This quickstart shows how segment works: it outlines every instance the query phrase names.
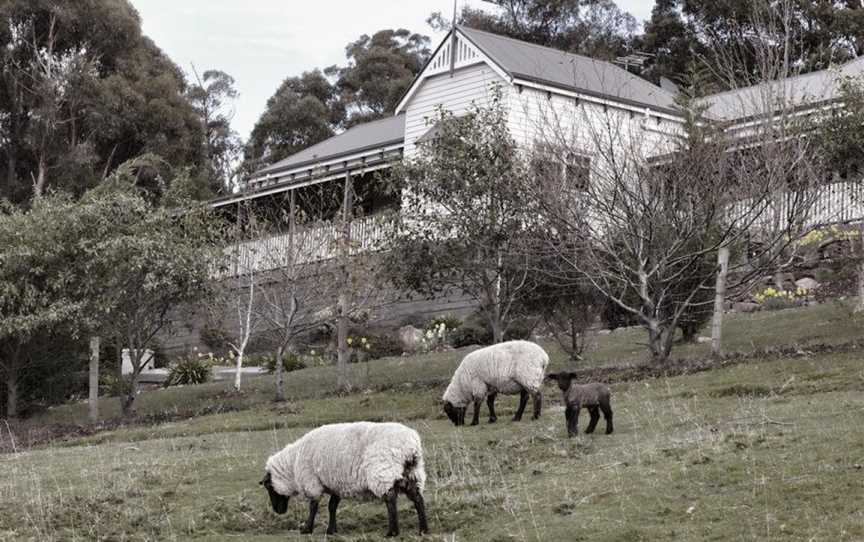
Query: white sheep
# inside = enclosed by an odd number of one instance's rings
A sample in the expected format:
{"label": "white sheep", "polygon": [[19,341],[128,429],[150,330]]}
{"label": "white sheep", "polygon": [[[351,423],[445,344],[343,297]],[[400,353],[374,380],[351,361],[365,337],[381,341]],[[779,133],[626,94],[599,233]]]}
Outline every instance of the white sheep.
{"label": "white sheep", "polygon": [[463,425],[468,403],[474,402],[474,415],[471,425],[477,425],[479,421],[479,411],[482,400],[486,397],[490,415],[489,423],[494,423],[497,419],[494,409],[494,402],[498,393],[509,394],[520,394],[520,402],[513,421],[520,421],[530,395],[533,399],[533,420],[540,417],[542,402],[542,387],[545,371],[549,361],[548,354],[537,344],[527,341],[518,340],[501,343],[479,349],[468,354],[456,370],[443,396],[445,413],[456,426]]}
{"label": "white sheep", "polygon": [[590,421],[585,431],[587,435],[593,432],[599,420],[601,410],[606,422],[606,434],[611,434],[613,430],[613,413],[611,407],[611,391],[604,383],[594,383],[578,384],[572,381],[577,376],[574,372],[550,373],[547,378],[555,380],[561,390],[566,407],[565,418],[569,437],[578,434],[578,417],[580,409],[584,407],[588,409],[590,414]]}
{"label": "white sheep", "polygon": [[320,497],[324,494],[330,495],[328,506],[330,516],[327,533],[332,534],[337,532],[336,511],[342,497],[372,497],[384,499],[388,513],[388,536],[395,536],[399,533],[396,504],[398,493],[402,491],[412,502],[417,510],[420,533],[428,532],[424,500],[422,494],[426,478],[420,437],[415,430],[398,423],[357,422],[325,425],[311,431],[268,458],[265,468],[265,477],[260,483],[267,489],[273,509],[278,514],[286,513],[289,498],[293,496],[303,497],[309,501],[309,516],[300,533],[312,533]]}

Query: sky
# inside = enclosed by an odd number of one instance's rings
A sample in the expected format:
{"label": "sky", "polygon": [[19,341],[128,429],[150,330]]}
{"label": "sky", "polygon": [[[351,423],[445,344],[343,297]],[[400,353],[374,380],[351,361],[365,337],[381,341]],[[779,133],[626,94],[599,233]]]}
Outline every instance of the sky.
{"label": "sky", "polygon": [[[386,28],[403,28],[430,36],[433,48],[444,36],[433,31],[425,22],[431,12],[440,11],[449,15],[453,9],[453,0],[130,0],[142,18],[143,30],[171,59],[190,75],[193,64],[199,73],[211,69],[220,69],[235,78],[238,94],[232,125],[245,141],[265,107],[268,99],[286,77],[298,75],[305,71],[345,63],[344,46],[362,36]],[[618,0],[618,5],[632,14],[641,22],[649,18],[653,0]],[[486,9],[495,9],[480,0],[459,0],[459,4]]]}

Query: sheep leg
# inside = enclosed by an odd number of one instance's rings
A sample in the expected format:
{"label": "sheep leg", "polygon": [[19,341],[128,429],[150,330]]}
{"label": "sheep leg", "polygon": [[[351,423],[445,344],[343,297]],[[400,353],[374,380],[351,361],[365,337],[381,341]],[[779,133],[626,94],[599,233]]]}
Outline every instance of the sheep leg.
{"label": "sheep leg", "polygon": [[595,429],[600,417],[599,410],[598,406],[592,406],[588,408],[590,415],[590,421],[588,426],[585,431],[586,434],[591,434]]}
{"label": "sheep leg", "polygon": [[580,407],[577,405],[568,405],[565,412],[565,416],[567,421],[568,437],[574,436],[578,434],[578,418]]}
{"label": "sheep leg", "polygon": [[309,499],[309,513],[305,524],[300,530],[300,534],[309,534],[313,532],[314,527],[314,523],[318,508],[319,503],[317,499]]}
{"label": "sheep leg", "polygon": [[425,507],[425,503],[422,495],[414,483],[408,485],[406,491],[406,495],[412,502],[418,515],[419,533],[423,534],[428,532],[428,525]]}
{"label": "sheep leg", "polygon": [[489,411],[489,423],[494,423],[497,421],[497,417],[495,413],[494,406],[495,400],[497,396],[497,392],[493,392],[487,396],[487,403]]}
{"label": "sheep leg", "polygon": [[526,407],[529,395],[525,389],[520,389],[520,400],[519,405],[515,414],[513,421],[521,421],[522,416]]}
{"label": "sheep leg", "polygon": [[337,509],[341,499],[338,495],[334,494],[330,496],[328,504],[329,517],[329,521],[328,526],[326,533],[330,535],[337,533],[337,526],[336,515]]}
{"label": "sheep leg", "polygon": [[397,512],[397,500],[398,494],[395,486],[390,489],[384,497],[388,515],[388,530],[386,534],[387,537],[393,537],[398,536],[399,532]]}
{"label": "sheep leg", "polygon": [[600,404],[600,408],[603,413],[606,423],[606,435],[613,433],[613,414],[610,403],[606,402]]}
{"label": "sheep leg", "polygon": [[542,408],[542,392],[538,390],[538,391],[532,394],[533,402],[533,414],[532,419],[536,420],[540,417]]}
{"label": "sheep leg", "polygon": [[482,401],[481,399],[474,399],[474,412],[472,421],[471,425],[474,426],[479,424],[479,417]]}

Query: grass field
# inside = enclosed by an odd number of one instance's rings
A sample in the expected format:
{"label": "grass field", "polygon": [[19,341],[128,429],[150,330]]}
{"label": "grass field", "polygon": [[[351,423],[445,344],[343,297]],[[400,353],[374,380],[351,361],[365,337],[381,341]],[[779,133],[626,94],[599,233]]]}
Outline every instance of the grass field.
{"label": "grass field", "polygon": [[[334,395],[331,369],[312,369],[289,374],[289,402],[278,405],[269,402],[272,384],[268,378],[250,379],[243,395],[229,395],[220,384],[152,392],[140,396],[139,412],[151,420],[192,417],[159,423],[143,423],[0,456],[0,540],[323,540],[327,514],[321,514],[314,536],[300,535],[296,528],[305,515],[305,504],[292,502],[285,517],[271,513],[265,491],[258,486],[266,456],[321,423],[350,420],[397,420],[416,428],[423,437],[429,480],[426,491],[431,531],[426,540],[864,540],[864,363],[859,352],[808,355],[806,351],[794,358],[756,357],[749,363],[690,375],[649,379],[612,385],[616,425],[614,435],[594,434],[567,440],[557,387],[546,387],[546,409],[540,421],[510,422],[516,398],[501,398],[498,424],[454,429],[444,417],[438,402],[445,381],[463,352],[386,360],[354,366],[357,393]],[[730,318],[727,344],[733,351],[766,348],[788,344],[841,343],[860,338],[862,322],[834,304]],[[386,531],[386,512],[382,503],[345,500],[339,511],[340,540],[377,540]],[[589,363],[602,365],[637,362],[643,352],[638,331],[626,330],[602,337]],[[29,424],[80,422],[87,406],[78,404],[51,410]],[[416,517],[406,499],[401,499],[400,516],[404,539],[415,539]],[[705,344],[680,348],[680,356],[704,355]],[[554,354],[553,366],[564,366],[563,355]]]}

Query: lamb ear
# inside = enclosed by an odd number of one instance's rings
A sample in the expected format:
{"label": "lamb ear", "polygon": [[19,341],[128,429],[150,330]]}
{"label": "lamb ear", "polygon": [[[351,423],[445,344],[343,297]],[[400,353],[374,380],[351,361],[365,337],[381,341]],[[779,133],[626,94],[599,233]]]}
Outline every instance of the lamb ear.
{"label": "lamb ear", "polygon": [[557,380],[559,379],[560,375],[556,373],[550,373],[546,375],[546,379]]}

